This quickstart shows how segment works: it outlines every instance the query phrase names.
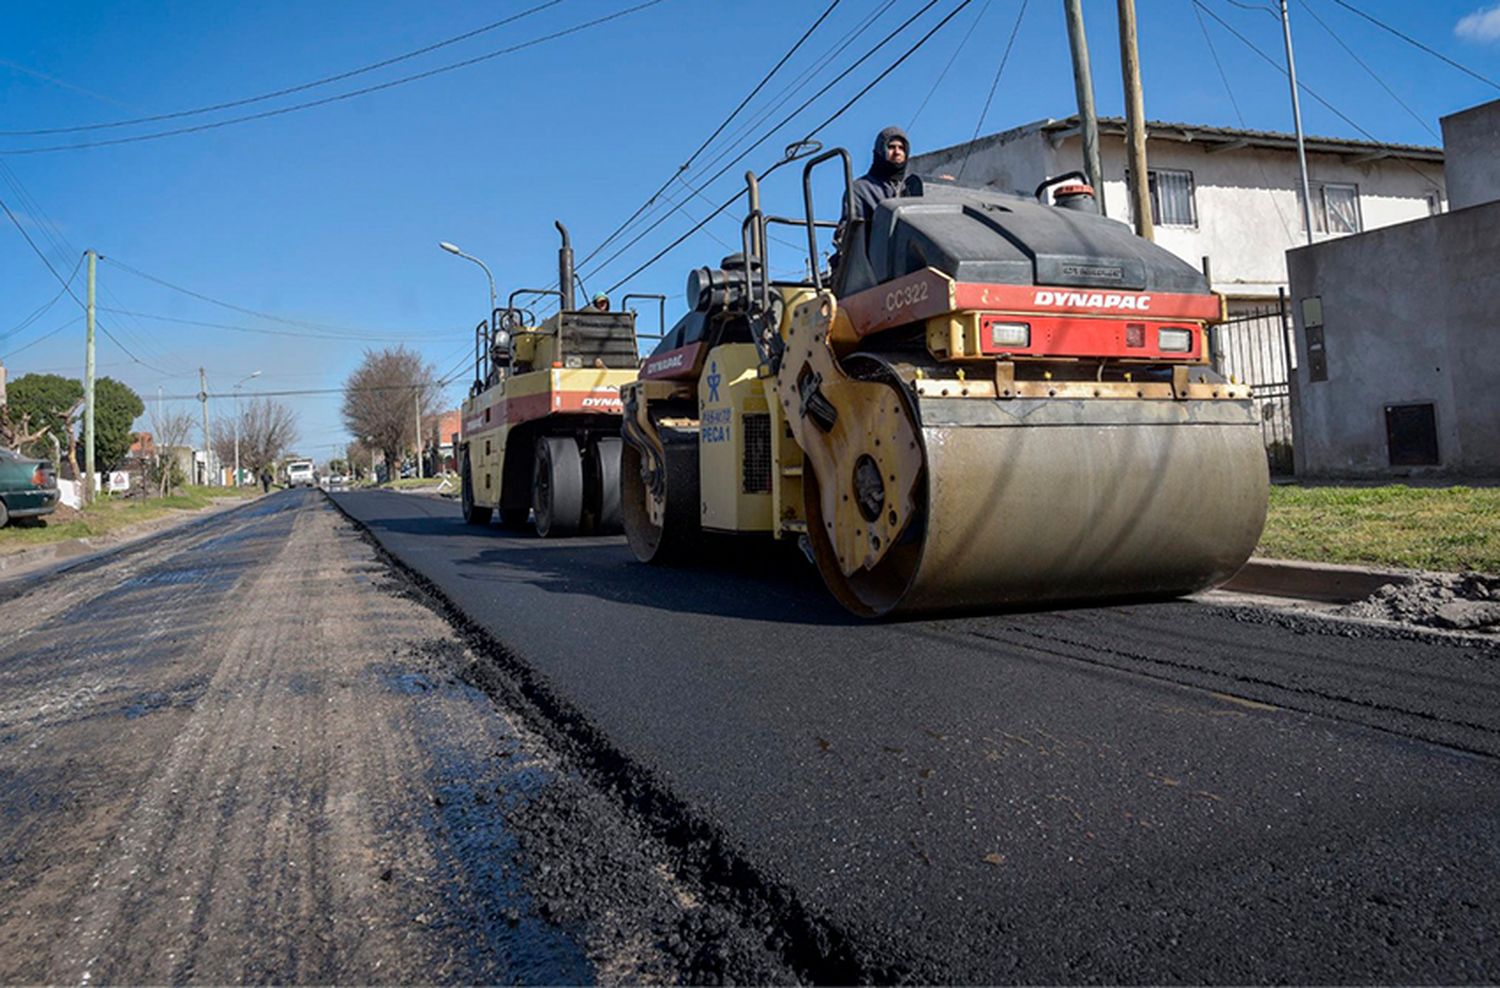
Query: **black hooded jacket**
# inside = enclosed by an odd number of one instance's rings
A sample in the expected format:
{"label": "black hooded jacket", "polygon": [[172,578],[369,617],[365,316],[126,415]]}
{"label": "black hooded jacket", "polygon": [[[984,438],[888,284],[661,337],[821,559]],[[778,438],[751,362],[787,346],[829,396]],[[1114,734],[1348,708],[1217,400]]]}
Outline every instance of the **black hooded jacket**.
{"label": "black hooded jacket", "polygon": [[880,131],[875,140],[871,167],[864,175],[854,181],[852,189],[856,207],[858,211],[854,218],[868,221],[880,201],[899,195],[906,175],[906,164],[896,166],[886,160],[886,151],[889,141],[898,138],[905,143],[910,154],[910,142],[905,133],[900,127],[891,126]]}

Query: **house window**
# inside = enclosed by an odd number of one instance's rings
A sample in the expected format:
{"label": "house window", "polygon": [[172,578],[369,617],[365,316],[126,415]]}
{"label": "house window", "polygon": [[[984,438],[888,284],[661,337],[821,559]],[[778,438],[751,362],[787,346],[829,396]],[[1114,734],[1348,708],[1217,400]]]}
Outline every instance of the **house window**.
{"label": "house window", "polygon": [[1425,197],[1427,205],[1429,211],[1429,215],[1435,216],[1441,214],[1442,210],[1442,203],[1440,193],[1433,191],[1429,191]]}
{"label": "house window", "polygon": [[1182,170],[1148,169],[1148,187],[1150,198],[1154,225],[1193,227],[1197,225],[1193,176],[1191,171]]}
{"label": "house window", "polygon": [[1313,186],[1312,190],[1314,207],[1312,211],[1315,232],[1338,235],[1362,232],[1362,224],[1359,205],[1358,186],[1352,184],[1320,183]]}

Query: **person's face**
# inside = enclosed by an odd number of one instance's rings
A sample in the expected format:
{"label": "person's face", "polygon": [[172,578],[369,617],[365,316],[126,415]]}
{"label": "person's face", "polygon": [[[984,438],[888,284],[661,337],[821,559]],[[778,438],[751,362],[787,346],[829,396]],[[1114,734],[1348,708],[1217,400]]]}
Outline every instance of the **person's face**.
{"label": "person's face", "polygon": [[595,301],[594,306],[597,310],[604,311],[608,309],[609,304],[607,300],[600,299]]}
{"label": "person's face", "polygon": [[885,156],[887,161],[894,165],[902,165],[906,163],[908,150],[905,142],[898,138],[887,141]]}

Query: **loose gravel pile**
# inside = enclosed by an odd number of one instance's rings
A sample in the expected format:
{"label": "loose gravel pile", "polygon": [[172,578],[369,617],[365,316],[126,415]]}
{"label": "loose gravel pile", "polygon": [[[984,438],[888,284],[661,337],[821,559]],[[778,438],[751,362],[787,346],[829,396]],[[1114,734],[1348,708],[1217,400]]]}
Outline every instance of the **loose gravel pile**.
{"label": "loose gravel pile", "polygon": [[1429,627],[1500,634],[1500,577],[1477,573],[1423,575],[1403,584],[1388,585],[1366,599],[1340,608],[1340,613],[1353,617],[1393,621]]}

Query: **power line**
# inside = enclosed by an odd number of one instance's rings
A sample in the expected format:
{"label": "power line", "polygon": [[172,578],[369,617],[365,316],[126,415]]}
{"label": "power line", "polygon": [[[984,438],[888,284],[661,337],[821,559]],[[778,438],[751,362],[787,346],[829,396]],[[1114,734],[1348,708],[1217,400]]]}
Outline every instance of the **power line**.
{"label": "power line", "polygon": [[1345,0],[1332,0],[1336,3],[1393,35],[1472,77],[1496,89],[1500,89],[1500,84],[1474,70],[1439,52],[1416,39],[1381,21]]}
{"label": "power line", "polygon": [[7,339],[26,329],[54,306],[67,292],[67,288],[75,278],[83,260],[82,255],[80,255],[66,285],[62,288],[47,302],[32,312],[13,328],[0,335],[0,340]]}
{"label": "power line", "polygon": [[[799,143],[810,141],[814,136],[844,113],[860,99],[893,72],[959,13],[973,1],[962,0],[956,6],[895,61],[867,84],[837,110],[806,134]],[[607,290],[612,292],[631,279],[655,263],[739,199],[744,191],[739,191],[697,224],[664,248],[647,261],[633,270],[618,282]],[[758,179],[764,179],[792,159],[782,158],[759,175]],[[782,126],[779,125],[754,144],[751,149],[761,143]],[[914,19],[933,4],[930,4],[912,18]],[[793,115],[800,112],[800,108]],[[886,42],[882,41],[881,46]]]}
{"label": "power line", "polygon": [[0,361],[6,360],[56,335],[66,329],[77,324],[84,317],[76,316],[40,337],[18,348],[0,356]]}
{"label": "power line", "polygon": [[[398,342],[412,339],[397,333],[387,332],[376,334],[353,327],[319,323],[282,316],[249,308],[189,289],[143,271],[111,257],[107,259],[112,266],[138,277],[187,296],[230,310],[281,324],[311,329],[328,335],[301,334],[318,338],[362,340],[375,340],[383,337],[390,342]],[[203,323],[214,328],[226,328],[217,324]],[[142,315],[147,318],[167,318]],[[287,333],[281,335],[300,335]]]}
{"label": "power line", "polygon": [[61,127],[26,130],[0,130],[0,136],[39,136],[126,127],[198,115],[253,104],[312,89],[367,73],[438,50],[483,34],[561,3],[562,0],[547,1],[500,20],[414,50],[354,69],[308,82],[257,95],[190,109],[109,122]]}
{"label": "power line", "polygon": [[1303,2],[1302,7],[1335,41],[1403,110],[1435,139],[1441,142],[1442,138],[1438,132],[1394,91],[1376,71],[1372,68],[1344,41],[1342,37],[1319,16],[1310,3]]}
{"label": "power line", "polygon": [[824,10],[730,113],[657,190],[623,223],[597,246],[581,261],[579,266],[586,264],[610,243],[644,211],[652,205],[712,142],[716,139],[733,120],[760,92],[827,18],[842,0],[833,0]]}
{"label": "power line", "polygon": [[442,338],[455,338],[461,334],[455,333],[444,336],[426,336],[422,338],[367,335],[360,337],[318,333],[309,331],[297,332],[249,327],[169,316],[111,307],[99,307],[99,311],[125,316],[236,332],[297,338],[318,339],[357,343],[378,342],[403,343],[420,343]]}
{"label": "power line", "polygon": [[645,0],[630,7],[524,42],[477,56],[385,82],[318,99],[212,122],[127,137],[0,151],[0,155],[25,155],[127,144],[210,130],[326,105],[388,89],[453,71],[520,51],[612,21],[660,4],[665,0]]}
{"label": "power line", "polygon": [[987,115],[1000,80],[1006,67],[1019,31],[1029,0],[1022,0],[1015,22],[998,66],[985,102],[958,173],[958,179],[961,180]]}
{"label": "power line", "polygon": [[[1286,68],[1247,38],[1210,8],[1206,7],[1201,0],[1189,0],[1193,5],[1212,18],[1250,49],[1284,76],[1288,74]],[[1380,144],[1384,143],[1315,91],[1299,80],[1298,87],[1372,143]],[[1442,191],[1442,186],[1405,158],[1397,157],[1398,161],[1438,191]]]}
{"label": "power line", "polygon": [[954,50],[947,62],[913,115],[906,129],[909,131],[913,130],[918,119],[972,37],[979,24],[983,20],[994,0],[986,0],[960,43]]}
{"label": "power line", "polygon": [[[822,88],[774,125],[759,138],[696,188],[704,189],[722,176],[833,87],[845,78],[935,5],[939,0],[929,0],[926,4]],[[704,225],[719,215],[741,195],[741,191],[711,212],[706,218],[629,276],[608,289],[611,293],[631,277],[645,269]],[[678,210],[674,207],[658,219],[590,272],[590,276],[597,274],[668,219]],[[868,86],[855,96],[856,100],[882,79],[930,37],[934,29]],[[973,0],[963,0],[957,7],[939,22],[938,28],[945,24]],[[826,122],[807,135],[803,140],[809,140]],[[778,168],[784,161],[772,166]]]}
{"label": "power line", "polygon": [[[1222,83],[1242,129],[1247,128],[1247,122],[1236,98],[1228,76],[1219,57],[1202,15],[1198,8],[1190,3],[1189,7],[1193,12]],[[1271,202],[1288,242],[1292,241],[1294,237],[1291,227],[1275,195],[1271,195]],[[1272,187],[1266,168],[1257,155],[1254,159],[1266,187]]]}

